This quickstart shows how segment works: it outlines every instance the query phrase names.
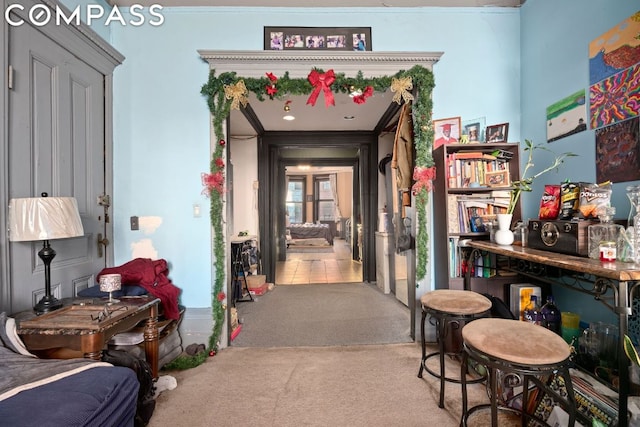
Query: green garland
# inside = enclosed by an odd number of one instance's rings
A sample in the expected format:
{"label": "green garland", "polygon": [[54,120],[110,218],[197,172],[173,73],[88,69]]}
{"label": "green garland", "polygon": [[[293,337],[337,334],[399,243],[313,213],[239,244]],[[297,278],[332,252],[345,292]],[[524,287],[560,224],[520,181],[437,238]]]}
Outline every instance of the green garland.
{"label": "green garland", "polygon": [[[335,80],[331,88],[336,93],[350,93],[354,88],[363,89],[370,85],[375,92],[384,92],[391,86],[393,79],[411,77],[416,94],[412,108],[414,123],[414,142],[416,150],[416,167],[429,168],[433,167],[432,148],[434,134],[431,121],[432,109],[431,95],[434,85],[433,72],[417,64],[408,71],[400,71],[394,75],[370,78],[364,78],[361,70],[355,77],[346,77],[344,73],[335,73]],[[274,84],[277,88],[277,93],[272,96],[277,99],[282,99],[287,95],[304,95],[312,93],[313,87],[306,78],[291,79],[287,71],[273,83],[267,76],[260,78],[238,77],[235,72],[227,72],[215,77],[215,70],[210,70],[208,82],[202,87],[201,92],[206,98],[212,116],[214,135],[218,142],[211,162],[210,171],[211,175],[220,174],[224,177],[224,165],[218,160],[223,158],[225,146],[223,124],[229,114],[232,100],[225,98],[225,86],[235,84],[242,80],[248,92],[254,93],[259,101],[264,101],[267,95],[265,87]],[[209,350],[217,351],[222,328],[225,308],[217,296],[223,291],[225,276],[225,247],[222,220],[224,192],[210,191],[211,205],[210,214],[213,231],[213,243],[215,278],[212,288],[213,330],[209,340]],[[418,224],[417,237],[417,276],[419,280],[425,277],[428,252],[428,238],[426,218],[426,207],[428,200],[428,188],[422,187],[415,191]]]}

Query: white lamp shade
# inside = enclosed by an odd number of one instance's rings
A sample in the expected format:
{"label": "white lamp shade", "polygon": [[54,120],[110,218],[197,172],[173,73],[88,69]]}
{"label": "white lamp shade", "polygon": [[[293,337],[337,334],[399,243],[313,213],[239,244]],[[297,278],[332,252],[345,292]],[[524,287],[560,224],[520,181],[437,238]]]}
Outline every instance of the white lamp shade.
{"label": "white lamp shade", "polygon": [[21,198],[11,199],[9,205],[9,240],[14,242],[27,241],[52,240],[82,236],[84,232],[76,201],[74,197],[39,197],[35,198]]}

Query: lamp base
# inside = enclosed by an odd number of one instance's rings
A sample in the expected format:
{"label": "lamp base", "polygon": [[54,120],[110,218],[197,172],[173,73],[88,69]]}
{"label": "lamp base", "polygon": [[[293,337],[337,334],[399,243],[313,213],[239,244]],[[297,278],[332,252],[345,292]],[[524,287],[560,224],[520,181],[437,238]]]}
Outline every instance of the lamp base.
{"label": "lamp base", "polygon": [[110,290],[109,295],[109,297],[106,303],[106,305],[112,305],[120,302],[120,300],[112,297],[112,293]]}
{"label": "lamp base", "polygon": [[37,315],[43,314],[52,311],[62,308],[63,304],[60,300],[51,295],[46,295],[34,306],[34,310]]}

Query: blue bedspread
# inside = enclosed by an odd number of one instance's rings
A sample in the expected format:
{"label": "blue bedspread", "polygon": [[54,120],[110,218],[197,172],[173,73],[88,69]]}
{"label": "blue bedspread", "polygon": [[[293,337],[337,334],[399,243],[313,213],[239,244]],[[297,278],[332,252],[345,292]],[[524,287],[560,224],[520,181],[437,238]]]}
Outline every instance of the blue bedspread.
{"label": "blue bedspread", "polygon": [[73,375],[29,390],[23,391],[12,397],[0,402],[0,424],[15,427],[29,427],[33,426],[46,427],[74,427],[78,426],[87,427],[133,427],[138,393],[139,383],[133,370],[123,367],[97,367]]}
{"label": "blue bedspread", "polygon": [[0,424],[14,427],[25,426],[88,426],[133,426],[135,418],[139,384],[136,374],[131,369],[85,359],[39,359],[28,353],[15,331],[13,319],[7,317],[5,313],[0,313]]}

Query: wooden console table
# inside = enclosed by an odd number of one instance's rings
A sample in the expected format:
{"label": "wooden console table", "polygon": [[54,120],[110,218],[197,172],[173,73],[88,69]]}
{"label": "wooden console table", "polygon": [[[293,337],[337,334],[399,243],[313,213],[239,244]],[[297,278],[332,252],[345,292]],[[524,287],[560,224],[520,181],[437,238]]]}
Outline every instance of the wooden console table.
{"label": "wooden console table", "polygon": [[[618,316],[620,337],[618,348],[618,366],[620,378],[619,389],[619,426],[626,426],[628,419],[628,398],[630,386],[628,373],[630,362],[625,354],[623,336],[628,333],[628,318],[632,313],[632,302],[640,283],[640,264],[617,262],[606,264],[594,259],[568,255],[514,245],[502,246],[486,241],[472,241],[468,244],[472,249],[469,260],[475,265],[475,260],[484,252],[492,253],[506,260],[508,270],[544,283],[563,286],[592,296],[613,311]],[[470,276],[468,271],[465,281],[465,289],[469,289]]]}
{"label": "wooden console table", "polygon": [[29,351],[39,351],[63,348],[81,352],[85,358],[100,360],[107,342],[115,335],[132,329],[142,321],[146,321],[143,335],[146,359],[151,366],[154,378],[158,378],[158,330],[157,323],[159,299],[152,296],[143,296],[139,297],[121,297],[118,303],[107,305],[105,299],[76,299],[66,300],[63,308],[36,317],[32,312],[16,315],[17,331]]}

